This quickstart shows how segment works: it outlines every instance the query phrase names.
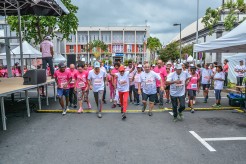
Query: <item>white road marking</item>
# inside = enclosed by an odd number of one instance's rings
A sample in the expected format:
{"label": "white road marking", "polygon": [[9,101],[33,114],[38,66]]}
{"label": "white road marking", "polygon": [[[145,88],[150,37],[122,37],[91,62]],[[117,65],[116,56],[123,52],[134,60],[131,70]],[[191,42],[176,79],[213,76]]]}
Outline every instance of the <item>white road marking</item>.
{"label": "white road marking", "polygon": [[210,145],[202,138],[196,133],[193,131],[189,131],[199,142],[203,145],[211,152],[215,152],[216,150]]}
{"label": "white road marking", "polygon": [[[204,97],[196,97],[197,100],[197,98],[200,99],[204,99]],[[209,99],[214,99],[216,97],[209,97]],[[228,97],[220,97],[224,99]]]}
{"label": "white road marking", "polygon": [[173,112],[169,112],[169,114],[173,116]]}
{"label": "white road marking", "polygon": [[242,141],[246,140],[246,137],[226,137],[224,138],[203,138],[203,140],[208,141]]}

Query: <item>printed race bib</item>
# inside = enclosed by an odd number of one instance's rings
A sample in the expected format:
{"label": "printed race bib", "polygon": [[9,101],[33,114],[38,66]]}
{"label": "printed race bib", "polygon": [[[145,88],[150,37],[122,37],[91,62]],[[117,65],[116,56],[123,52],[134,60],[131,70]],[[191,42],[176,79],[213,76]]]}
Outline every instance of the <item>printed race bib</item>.
{"label": "printed race bib", "polygon": [[69,83],[74,84],[75,83],[75,79],[71,79],[73,80]]}
{"label": "printed race bib", "polygon": [[191,84],[191,89],[197,89],[197,84]]}
{"label": "printed race bib", "polygon": [[122,86],[123,86],[127,85],[127,81],[123,80],[118,82],[120,83],[119,84]]}
{"label": "printed race bib", "polygon": [[78,83],[79,88],[84,88],[85,87],[85,83],[83,82],[79,82],[81,83]]}
{"label": "printed race bib", "polygon": [[61,82],[60,87],[61,88],[66,88],[64,86],[68,83],[65,82]]}
{"label": "printed race bib", "polygon": [[205,76],[204,78],[209,80],[211,78],[209,76]]}
{"label": "printed race bib", "polygon": [[102,79],[95,79],[94,81],[94,85],[100,86],[101,84],[102,86]]}
{"label": "printed race bib", "polygon": [[146,85],[153,85],[154,84],[154,80],[152,79],[147,79],[146,81]]}

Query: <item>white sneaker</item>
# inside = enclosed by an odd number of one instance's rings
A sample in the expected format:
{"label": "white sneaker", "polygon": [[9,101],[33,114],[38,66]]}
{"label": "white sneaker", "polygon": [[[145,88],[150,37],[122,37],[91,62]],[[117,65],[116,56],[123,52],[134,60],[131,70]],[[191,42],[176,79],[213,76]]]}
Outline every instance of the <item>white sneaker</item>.
{"label": "white sneaker", "polygon": [[67,105],[66,110],[70,110],[68,106]]}
{"label": "white sneaker", "polygon": [[67,109],[63,109],[63,111],[62,115],[66,115]]}
{"label": "white sneaker", "polygon": [[113,101],[111,98],[110,100],[111,104]]}

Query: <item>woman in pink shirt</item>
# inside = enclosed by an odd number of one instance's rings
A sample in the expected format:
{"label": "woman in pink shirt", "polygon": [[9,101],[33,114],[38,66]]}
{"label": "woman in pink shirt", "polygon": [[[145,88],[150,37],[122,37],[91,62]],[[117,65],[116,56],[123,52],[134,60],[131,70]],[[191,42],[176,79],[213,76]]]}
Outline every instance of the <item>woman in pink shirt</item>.
{"label": "woman in pink shirt", "polygon": [[107,79],[108,83],[107,86],[109,86],[110,92],[110,101],[112,104],[115,94],[115,92],[112,79],[113,79],[111,73],[112,69],[114,69],[114,68],[112,65],[109,70],[109,73],[107,75]]}
{"label": "woman in pink shirt", "polygon": [[89,100],[88,97],[88,93],[87,91],[89,90],[88,83],[88,72],[84,70],[84,66],[85,66],[83,63],[82,65],[78,65],[77,69],[77,73],[74,75],[75,83],[75,90],[77,93],[78,103],[80,107],[78,111],[78,113],[83,113],[83,105],[82,103],[85,98],[86,101],[89,109],[91,109],[91,105]]}
{"label": "woman in pink shirt", "polygon": [[194,109],[193,106],[196,95],[196,92],[197,90],[199,94],[200,82],[200,78],[198,74],[197,72],[196,74],[196,68],[195,66],[191,66],[190,69],[190,73],[191,77],[187,86],[188,96],[189,100],[188,103],[188,107],[190,107],[191,111],[191,113],[194,113]]}

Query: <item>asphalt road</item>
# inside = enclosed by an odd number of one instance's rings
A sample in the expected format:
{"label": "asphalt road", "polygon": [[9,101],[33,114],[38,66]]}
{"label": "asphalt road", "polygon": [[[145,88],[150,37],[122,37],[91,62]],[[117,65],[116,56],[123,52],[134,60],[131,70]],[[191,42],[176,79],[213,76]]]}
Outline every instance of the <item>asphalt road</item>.
{"label": "asphalt road", "polygon": [[[172,122],[172,116],[167,112],[155,113],[151,118],[145,113],[129,113],[126,120],[122,122],[120,113],[104,113],[102,119],[98,119],[95,113],[85,114],[68,113],[65,117],[58,113],[31,113],[31,118],[27,118],[24,103],[18,103],[9,107],[7,102],[8,109],[7,114],[8,131],[0,131],[0,164],[68,164],[66,163],[77,164],[85,163],[94,164],[100,163],[111,164],[157,164],[161,163],[172,164],[206,164],[228,164],[232,163],[237,164],[246,164],[246,140],[228,141],[207,141],[207,143],[217,151],[212,152],[189,132],[193,131],[202,138],[246,137],[246,115],[243,113],[234,113],[231,111],[199,111],[194,114],[187,112],[184,113],[185,119],[176,123]],[[43,109],[60,109],[58,103],[50,99],[50,106],[45,106],[45,101],[43,104]],[[196,107],[209,106],[213,103],[211,98],[208,104],[204,104],[198,99]],[[130,105],[128,109],[140,109],[141,106]],[[110,109],[111,104],[107,103],[103,109]],[[227,99],[223,99],[222,105],[227,106]]]}

